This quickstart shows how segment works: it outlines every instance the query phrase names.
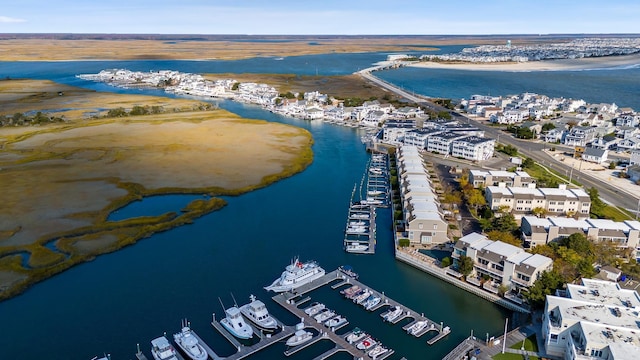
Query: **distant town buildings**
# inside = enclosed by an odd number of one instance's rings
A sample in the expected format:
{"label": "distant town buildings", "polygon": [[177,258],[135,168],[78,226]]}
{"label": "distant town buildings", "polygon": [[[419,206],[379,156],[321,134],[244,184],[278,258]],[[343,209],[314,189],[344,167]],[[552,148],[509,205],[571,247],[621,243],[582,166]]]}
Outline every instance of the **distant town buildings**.
{"label": "distant town buildings", "polygon": [[542,332],[545,349],[548,354],[559,358],[571,360],[576,359],[606,359],[610,360],[635,359],[640,353],[640,298],[635,290],[622,289],[617,283],[604,280],[582,279],[582,285],[568,284],[563,296],[547,296],[542,322]]}
{"label": "distant town buildings", "polygon": [[559,59],[569,59],[633,54],[640,52],[640,39],[634,38],[583,38],[563,43],[518,45],[514,45],[509,41],[504,45],[486,45],[470,48],[465,48],[458,53],[451,54],[425,55],[421,56],[419,60],[428,61],[459,61],[479,63],[508,62],[522,62]]}

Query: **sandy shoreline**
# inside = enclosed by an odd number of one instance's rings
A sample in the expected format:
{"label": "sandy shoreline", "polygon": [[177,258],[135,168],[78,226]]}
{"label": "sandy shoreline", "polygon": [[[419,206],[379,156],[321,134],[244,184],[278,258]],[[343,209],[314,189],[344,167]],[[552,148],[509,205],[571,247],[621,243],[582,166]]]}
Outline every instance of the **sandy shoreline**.
{"label": "sandy shoreline", "polygon": [[471,71],[496,71],[519,72],[544,71],[573,71],[618,68],[636,66],[640,66],[640,54],[616,56],[576,59],[568,59],[537,61],[533,61],[520,63],[508,63],[504,64],[498,63],[459,63],[455,64],[434,62],[421,62],[409,65],[413,67],[439,69],[447,69]]}

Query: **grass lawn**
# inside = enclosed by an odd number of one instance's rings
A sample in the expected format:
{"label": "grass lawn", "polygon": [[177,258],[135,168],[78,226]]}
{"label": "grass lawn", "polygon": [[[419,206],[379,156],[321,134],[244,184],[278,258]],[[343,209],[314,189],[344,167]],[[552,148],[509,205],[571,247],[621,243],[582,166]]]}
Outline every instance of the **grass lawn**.
{"label": "grass lawn", "polygon": [[601,218],[610,219],[617,222],[621,222],[625,220],[632,220],[634,217],[627,212],[615,206],[607,205],[601,211],[593,214]]}
{"label": "grass lawn", "polygon": [[[506,352],[503,354],[498,354],[493,357],[494,360],[523,360],[526,358],[522,355],[520,354],[506,353]],[[540,359],[534,356],[529,356],[529,360],[537,360]]]}
{"label": "grass lawn", "polygon": [[[525,339],[524,346],[525,350],[530,351],[537,352],[538,350],[537,342],[535,334],[533,334]],[[510,347],[512,349],[521,349],[522,345],[522,342],[519,342]]]}

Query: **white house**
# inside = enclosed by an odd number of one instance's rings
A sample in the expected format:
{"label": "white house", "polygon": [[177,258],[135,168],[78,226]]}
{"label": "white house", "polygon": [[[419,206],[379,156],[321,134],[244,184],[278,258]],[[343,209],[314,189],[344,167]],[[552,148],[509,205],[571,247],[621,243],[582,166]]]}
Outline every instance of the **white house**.
{"label": "white house", "polygon": [[607,149],[603,149],[592,147],[587,147],[582,154],[582,158],[583,160],[600,164],[607,161],[608,154],[609,150]]}

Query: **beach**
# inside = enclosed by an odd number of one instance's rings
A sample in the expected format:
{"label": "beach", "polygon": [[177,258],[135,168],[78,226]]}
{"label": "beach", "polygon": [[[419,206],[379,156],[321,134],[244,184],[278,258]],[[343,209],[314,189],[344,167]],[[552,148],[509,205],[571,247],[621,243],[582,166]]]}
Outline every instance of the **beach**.
{"label": "beach", "polygon": [[613,68],[622,68],[636,66],[640,66],[640,54],[616,56],[614,56],[573,59],[567,59],[536,61],[523,62],[517,63],[512,62],[506,63],[452,63],[430,62],[423,62],[413,63],[409,66],[422,68],[437,69],[446,69],[472,71],[495,71],[518,72],[547,71],[572,71],[589,70]]}

